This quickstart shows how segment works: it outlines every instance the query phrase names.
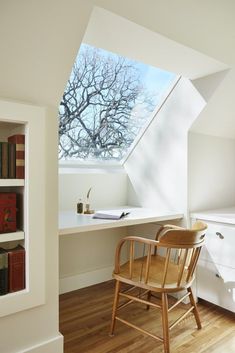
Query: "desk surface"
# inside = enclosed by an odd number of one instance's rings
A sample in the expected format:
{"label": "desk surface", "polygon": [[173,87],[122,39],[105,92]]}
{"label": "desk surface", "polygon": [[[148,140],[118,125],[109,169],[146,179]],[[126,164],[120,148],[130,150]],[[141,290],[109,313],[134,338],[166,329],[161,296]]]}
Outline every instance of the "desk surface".
{"label": "desk surface", "polygon": [[117,220],[97,219],[93,219],[91,215],[78,214],[74,211],[63,211],[59,213],[59,235],[62,235],[78,233],[90,231],[106,229],[135,225],[155,222],[172,220],[179,219],[183,218],[183,214],[171,212],[159,212],[150,209],[125,206],[126,207],[119,208],[131,213],[124,218]]}

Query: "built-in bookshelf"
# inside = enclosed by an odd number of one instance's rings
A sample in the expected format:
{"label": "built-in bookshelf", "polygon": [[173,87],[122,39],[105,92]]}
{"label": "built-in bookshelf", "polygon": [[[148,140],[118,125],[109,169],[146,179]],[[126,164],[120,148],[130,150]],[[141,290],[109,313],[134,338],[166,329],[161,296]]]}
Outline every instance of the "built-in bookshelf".
{"label": "built-in bookshelf", "polygon": [[25,181],[24,174],[25,168],[25,124],[13,123],[0,121],[0,211],[0,296],[4,296],[13,293],[25,290],[26,286],[25,247],[24,218],[25,191],[24,193]]}
{"label": "built-in bookshelf", "polygon": [[[13,286],[9,292],[0,294],[0,317],[16,313],[45,303],[45,224],[46,220],[45,205],[45,198],[46,194],[45,183],[45,159],[46,155],[45,136],[45,125],[47,113],[45,108],[26,104],[0,100],[0,142],[4,144],[6,149],[6,144],[19,144],[9,137],[20,135],[24,135],[24,161],[22,160],[14,167],[20,166],[18,178],[13,169],[6,177],[6,166],[4,175],[0,174],[0,193],[11,194],[16,194],[16,227],[12,230],[5,229],[0,232],[0,248],[2,253],[8,252],[8,261],[12,255],[12,248],[20,252],[24,251],[24,286],[17,287],[18,284],[13,282]],[[19,154],[22,158],[22,148]]]}

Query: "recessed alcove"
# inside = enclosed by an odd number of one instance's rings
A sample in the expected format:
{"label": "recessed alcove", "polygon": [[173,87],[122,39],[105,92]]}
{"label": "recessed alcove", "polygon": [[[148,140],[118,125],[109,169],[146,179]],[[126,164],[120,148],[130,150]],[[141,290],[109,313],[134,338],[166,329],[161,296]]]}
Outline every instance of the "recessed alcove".
{"label": "recessed alcove", "polygon": [[[59,198],[60,210],[76,210],[76,204],[81,197],[84,201],[88,189],[92,187],[90,198],[93,209],[120,206],[130,204],[138,206],[155,208],[160,211],[178,211],[187,216],[189,209],[189,201],[190,188],[188,154],[189,131],[192,125],[203,112],[207,103],[226,76],[228,66],[204,54],[176,42],[103,9],[97,7],[93,9],[83,40],[87,44],[120,54],[131,59],[140,61],[175,73],[182,76],[174,89],[159,110],[132,151],[119,169],[93,166],[84,164],[82,168],[73,163],[70,168],[61,166],[59,176]],[[94,272],[99,282],[107,279],[112,267],[109,257],[105,253],[113,253],[117,240],[129,229],[120,229],[115,231],[106,231],[99,235],[98,253],[103,255],[89,264],[84,260],[82,268],[79,269],[79,260],[70,260],[67,254],[75,248],[82,252],[97,235],[91,233],[83,240],[80,236],[74,239],[60,237],[60,266],[61,292],[80,287],[79,283],[80,279],[88,284]],[[146,226],[141,228],[144,233],[150,229]],[[139,229],[132,227],[131,231],[139,233]],[[108,249],[103,247],[104,242],[109,243]],[[106,242],[111,237],[114,242]],[[87,277],[87,282],[83,279]]]}

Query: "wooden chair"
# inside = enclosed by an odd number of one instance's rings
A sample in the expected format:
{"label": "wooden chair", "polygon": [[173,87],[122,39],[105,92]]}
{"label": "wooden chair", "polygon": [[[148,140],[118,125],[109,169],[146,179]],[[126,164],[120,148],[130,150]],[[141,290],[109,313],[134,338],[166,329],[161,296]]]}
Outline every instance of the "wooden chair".
{"label": "wooden chair", "polygon": [[[156,240],[152,240],[140,237],[130,236],[123,238],[116,247],[115,266],[113,276],[116,282],[112,318],[110,334],[113,335],[116,320],[117,320],[141,332],[150,336],[164,344],[164,353],[170,353],[169,335],[169,331],[191,312],[193,312],[197,325],[198,329],[202,328],[196,303],[194,299],[191,287],[194,280],[195,269],[204,240],[207,225],[201,222],[196,222],[192,229],[186,229],[172,225],[166,225],[161,227],[156,236]],[[133,324],[117,315],[117,311],[135,301],[145,304],[149,308],[150,306],[161,310],[162,317],[163,337],[153,334]],[[168,313],[187,297],[190,299],[190,308],[174,322],[170,326],[168,323]],[[184,289],[184,295],[172,305],[168,307],[168,294],[172,294],[183,291]],[[121,259],[124,252],[124,244],[128,244],[128,261],[121,265]],[[137,244],[142,244],[145,249],[145,255],[136,258]],[[139,288],[143,289],[142,294],[132,294],[131,291],[135,288]],[[161,303],[151,302],[151,298],[155,296],[157,292]],[[121,286],[122,282],[131,286],[128,290],[121,291]],[[128,300],[123,304],[119,306],[119,298],[122,297]]]}

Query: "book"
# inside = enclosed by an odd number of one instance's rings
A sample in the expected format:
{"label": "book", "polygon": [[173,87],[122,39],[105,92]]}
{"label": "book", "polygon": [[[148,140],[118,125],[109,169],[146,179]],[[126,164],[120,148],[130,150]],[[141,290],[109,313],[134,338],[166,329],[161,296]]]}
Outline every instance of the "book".
{"label": "book", "polygon": [[3,192],[5,193],[0,193],[0,233],[16,232],[16,193],[11,193]]}
{"label": "book", "polygon": [[2,178],[2,142],[0,142],[0,178]]}
{"label": "book", "polygon": [[20,179],[24,179],[25,175],[25,135],[23,134],[17,134],[8,137],[8,142],[10,143],[14,143],[16,146],[16,178]]}
{"label": "book", "polygon": [[2,248],[0,248],[0,295],[3,295],[8,293],[8,254],[6,250]]}
{"label": "book", "polygon": [[18,245],[18,246],[12,249],[7,250],[8,254],[8,292],[14,292],[25,289],[25,249],[20,245]]}
{"label": "book", "polygon": [[122,218],[125,217],[130,214],[130,212],[126,212],[122,210],[100,210],[102,211],[97,211],[93,216],[93,218],[98,219],[104,219],[117,220]]}
{"label": "book", "polygon": [[16,144],[14,143],[8,143],[8,177],[11,178],[16,178]]}
{"label": "book", "polygon": [[1,152],[1,167],[2,171],[1,176],[3,178],[8,178],[8,143],[6,142],[2,142],[1,145],[2,145]]}

